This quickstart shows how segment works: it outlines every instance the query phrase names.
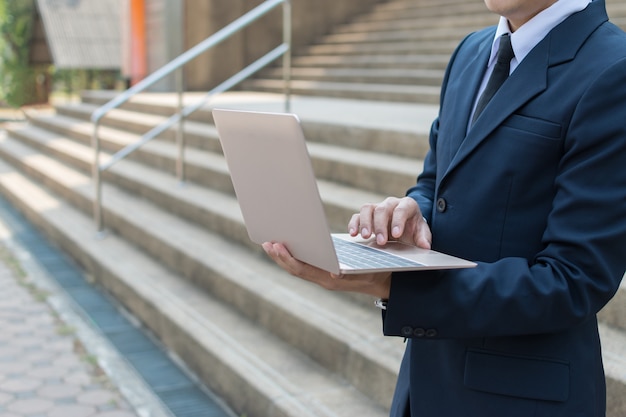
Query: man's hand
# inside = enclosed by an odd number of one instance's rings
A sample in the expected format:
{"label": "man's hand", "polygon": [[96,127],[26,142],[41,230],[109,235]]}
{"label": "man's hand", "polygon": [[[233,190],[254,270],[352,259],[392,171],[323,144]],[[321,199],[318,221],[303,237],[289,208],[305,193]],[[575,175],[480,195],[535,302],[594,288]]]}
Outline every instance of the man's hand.
{"label": "man's hand", "polygon": [[359,234],[366,239],[375,234],[377,244],[384,245],[391,238],[426,249],[431,249],[432,237],[430,229],[423,217],[419,207],[415,200],[409,197],[399,198],[390,197],[377,204],[367,204],[362,206],[360,213],[354,214],[351,219],[348,226],[350,235],[354,237]]}
{"label": "man's hand", "polygon": [[284,245],[277,243],[265,242],[262,246],[266,253],[282,268],[291,274],[298,277],[321,286],[326,289],[336,291],[354,292],[371,295],[375,297],[389,299],[391,273],[378,273],[347,275],[336,275],[308,264],[302,262],[296,259],[292,256]]}
{"label": "man's hand", "polygon": [[[390,197],[378,204],[367,204],[362,207],[360,213],[353,215],[348,226],[350,235],[356,236],[360,233],[362,237],[367,239],[374,234],[378,244],[383,245],[391,238],[426,249],[430,249],[432,240],[430,228],[422,216],[419,206],[412,198],[406,197],[401,199]],[[265,242],[262,246],[266,253],[282,268],[291,274],[307,281],[312,282],[329,290],[363,293],[386,299],[390,296],[391,273],[378,273],[347,275],[336,275],[295,259],[289,252],[285,246],[279,243]]]}

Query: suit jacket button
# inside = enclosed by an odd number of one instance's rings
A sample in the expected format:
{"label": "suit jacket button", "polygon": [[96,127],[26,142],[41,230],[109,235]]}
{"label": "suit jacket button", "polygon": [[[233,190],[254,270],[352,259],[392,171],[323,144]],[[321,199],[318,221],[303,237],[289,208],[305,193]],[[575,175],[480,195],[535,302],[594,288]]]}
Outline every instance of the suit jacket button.
{"label": "suit jacket button", "polygon": [[443,198],[439,198],[436,203],[436,207],[438,212],[442,213],[446,211],[447,207],[447,201]]}
{"label": "suit jacket button", "polygon": [[402,328],[401,331],[402,336],[409,337],[413,335],[413,328],[409,326],[406,326]]}
{"label": "suit jacket button", "polygon": [[413,333],[414,333],[414,336],[419,338],[424,337],[426,333],[425,329],[421,328],[416,328]]}
{"label": "suit jacket button", "polygon": [[426,332],[426,337],[431,338],[433,338],[437,336],[438,334],[437,330],[435,329],[428,329]]}

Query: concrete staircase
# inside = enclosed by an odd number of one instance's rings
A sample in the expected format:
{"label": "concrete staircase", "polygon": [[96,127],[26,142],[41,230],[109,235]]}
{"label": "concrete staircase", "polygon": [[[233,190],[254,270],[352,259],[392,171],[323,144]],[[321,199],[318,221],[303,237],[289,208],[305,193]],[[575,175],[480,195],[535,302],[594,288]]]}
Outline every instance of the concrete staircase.
{"label": "concrete staircase", "polygon": [[[189,183],[181,186],[173,176],[175,148],[168,135],[152,142],[107,172],[104,193],[105,222],[110,233],[105,239],[97,239],[91,215],[93,192],[89,171],[93,157],[90,146],[91,125],[87,119],[96,106],[110,98],[110,94],[86,94],[81,104],[56,107],[55,112],[29,112],[29,124],[6,125],[8,136],[0,138],[0,188],[4,195],[73,257],[177,355],[239,414],[254,416],[386,416],[396,374],[404,346],[401,340],[381,336],[379,311],[373,307],[372,299],[332,294],[287,275],[261,256],[258,247],[249,243],[214,129],[205,110],[196,117],[205,121],[189,121],[186,126],[190,147],[187,153]],[[343,132],[347,127],[327,125],[323,134],[326,142],[312,138],[311,151],[334,230],[344,230],[348,218],[362,202],[379,200],[390,183],[398,193],[411,183],[420,167],[419,151],[411,157],[354,149],[339,142],[329,144],[331,131]],[[110,113],[102,127],[103,148],[111,152],[139,138],[135,131],[144,130],[165,117],[158,114],[167,106],[156,105],[150,96]],[[395,132],[399,139],[374,146],[402,149],[407,138]],[[377,142],[373,138],[345,137],[347,141]],[[425,136],[414,135],[410,140],[425,141]]]}
{"label": "concrete staircase", "polygon": [[[322,38],[315,44],[294,52],[292,82],[293,93],[331,97],[347,97],[361,99],[439,104],[439,89],[449,57],[461,39],[471,32],[498,23],[498,17],[488,11],[482,1],[454,0],[394,0],[380,3],[370,13],[359,16]],[[277,67],[263,72],[243,85],[246,90],[281,92],[283,87],[282,69]],[[626,2],[622,0],[607,0],[609,15],[615,24],[626,26]]]}
{"label": "concrete staircase", "polygon": [[[200,111],[185,123],[186,139],[187,182],[180,185],[173,175],[176,151],[171,130],[107,171],[103,193],[107,237],[98,240],[91,214],[94,193],[90,178],[92,126],[88,116],[99,105],[114,97],[112,92],[84,92],[81,103],[57,106],[53,111],[28,111],[29,122],[4,125],[7,134],[0,136],[0,191],[86,269],[96,282],[108,290],[239,415],[266,417],[339,416],[383,417],[387,414],[403,349],[402,340],[381,336],[380,315],[371,298],[330,293],[296,279],[277,268],[248,239],[208,108]],[[331,227],[343,232],[348,219],[363,203],[401,194],[414,182],[427,148],[427,132],[436,112],[437,89],[449,54],[464,33],[495,21],[480,2],[465,0],[395,0],[382,3],[369,15],[359,17],[298,58],[296,72],[311,78],[295,80],[313,86],[313,91],[301,88],[291,107],[301,117]],[[105,117],[101,131],[105,159],[172,113],[176,102],[171,94],[144,94]],[[601,315],[611,417],[626,416],[626,282]],[[281,96],[264,91],[263,80],[253,80],[247,85],[258,92],[230,92],[217,98],[212,106],[272,111],[282,111]],[[313,78],[331,71],[342,78]],[[371,95],[356,94],[367,89],[378,91]],[[192,103],[195,95],[189,92],[184,98]]]}
{"label": "concrete staircase", "polygon": [[[426,0],[418,2],[409,0],[395,0],[379,3],[370,13],[359,16],[324,37],[317,43],[294,53],[293,62],[293,77],[292,86],[294,93],[330,97],[345,97],[362,99],[439,104],[439,89],[450,54],[461,39],[472,31],[497,22],[495,16],[487,11],[483,3],[464,0]],[[258,91],[282,91],[281,68],[275,68],[264,72],[258,77],[245,82],[243,88]]]}

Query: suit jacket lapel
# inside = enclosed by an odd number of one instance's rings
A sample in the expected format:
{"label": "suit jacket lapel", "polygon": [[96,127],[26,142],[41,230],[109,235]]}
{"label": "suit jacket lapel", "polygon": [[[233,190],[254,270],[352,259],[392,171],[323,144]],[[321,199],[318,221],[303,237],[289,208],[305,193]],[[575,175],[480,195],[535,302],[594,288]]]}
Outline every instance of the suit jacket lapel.
{"label": "suit jacket lapel", "polygon": [[472,57],[466,64],[462,72],[454,79],[449,81],[448,86],[448,90],[455,93],[445,96],[448,102],[446,110],[449,114],[454,115],[455,124],[449,128],[449,134],[450,142],[446,146],[448,163],[453,159],[465,137],[468,123],[475,96],[480,86],[491,50],[491,46],[495,27],[490,36],[486,37],[481,43],[476,46],[476,50],[472,53]]}
{"label": "suit jacket lapel", "polygon": [[542,47],[536,48],[518,67],[511,76],[507,79],[480,116],[469,130],[455,157],[449,166],[449,170],[454,168],[458,163],[468,155],[487,138],[489,134],[517,109],[531,98],[545,89],[547,84],[548,50],[546,43]]}
{"label": "suit jacket lapel", "polygon": [[[601,24],[608,19],[605,10],[603,0],[595,0],[585,10],[572,16],[556,28],[541,41],[527,56],[501,87],[478,119],[465,135],[460,132],[466,129],[476,90],[483,74],[483,67],[474,59],[473,64],[478,64],[479,70],[467,70],[467,79],[460,82],[465,83],[468,94],[459,99],[459,105],[464,106],[465,111],[457,113],[460,117],[456,121],[455,134],[451,138],[464,138],[460,144],[454,143],[451,149],[458,149],[447,168],[442,180],[478,147],[489,135],[497,127],[526,102],[547,88],[547,72],[549,67],[571,60],[589,35]],[[491,44],[482,43],[481,47],[482,51],[477,56],[484,56],[484,48],[489,49]],[[476,87],[467,89],[467,85]]]}
{"label": "suit jacket lapel", "polygon": [[[482,114],[470,128],[447,169],[446,175],[456,167],[482,143],[489,135],[497,127],[523,104],[546,88],[547,73],[549,54],[549,42],[543,42],[535,48],[517,68],[505,82],[484,110]],[[469,117],[464,119],[466,124],[461,127],[466,128]],[[468,106],[472,107],[472,101]]]}

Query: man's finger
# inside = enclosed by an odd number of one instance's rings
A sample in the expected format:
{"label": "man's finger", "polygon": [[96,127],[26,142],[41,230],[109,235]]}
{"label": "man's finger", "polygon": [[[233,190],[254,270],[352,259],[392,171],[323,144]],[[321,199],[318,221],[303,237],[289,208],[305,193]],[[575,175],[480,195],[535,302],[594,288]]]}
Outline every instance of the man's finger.
{"label": "man's finger", "polygon": [[388,234],[393,213],[399,201],[397,198],[389,197],[381,203],[377,205],[374,211],[374,231],[376,235],[376,240],[379,245],[383,245],[387,243],[388,239]]}
{"label": "man's finger", "polygon": [[421,213],[415,200],[409,197],[405,197],[400,200],[393,210],[390,229],[393,237],[397,239],[401,238],[403,236],[407,223],[421,217]]}
{"label": "man's finger", "polygon": [[351,236],[354,237],[358,235],[360,230],[360,215],[361,214],[357,213],[352,215],[351,219],[348,224],[348,231]]}
{"label": "man's finger", "polygon": [[366,204],[361,207],[361,210],[359,216],[359,232],[363,238],[367,239],[371,236],[373,229],[373,215],[376,205],[374,204]]}

